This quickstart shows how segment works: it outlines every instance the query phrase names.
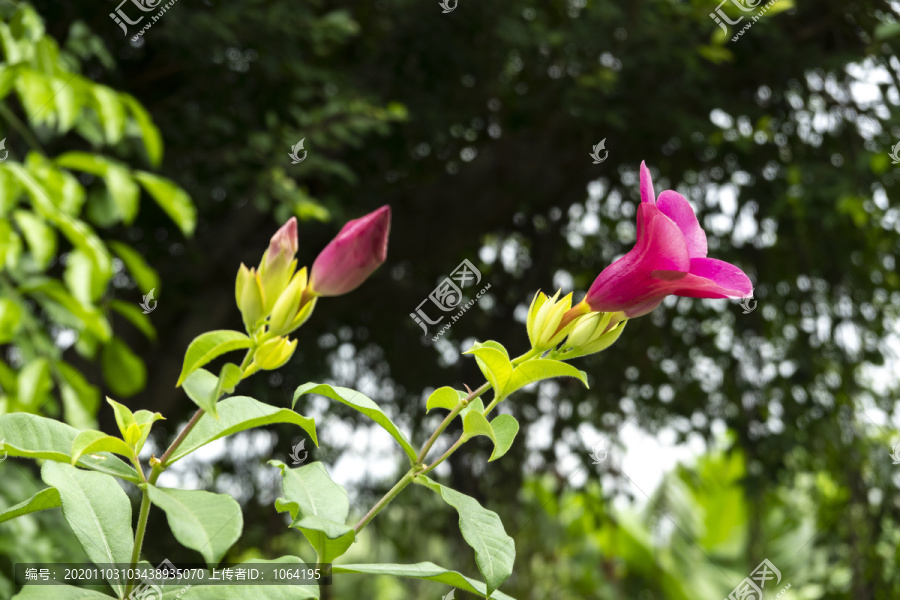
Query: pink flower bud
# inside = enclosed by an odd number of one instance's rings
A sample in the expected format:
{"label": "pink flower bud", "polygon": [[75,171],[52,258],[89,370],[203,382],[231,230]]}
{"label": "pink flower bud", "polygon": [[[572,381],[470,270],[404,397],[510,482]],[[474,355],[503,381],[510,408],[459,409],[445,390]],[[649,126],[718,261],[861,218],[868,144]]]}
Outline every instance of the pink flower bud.
{"label": "pink flower bud", "polygon": [[316,296],[338,296],[349,292],[357,287],[383,263],[386,257],[391,215],[390,207],[386,205],[373,212],[358,219],[349,221],[317,257],[312,267],[309,288]]}
{"label": "pink flower bud", "polygon": [[298,244],[297,221],[295,217],[291,217],[271,238],[267,253],[269,264],[281,255],[285,255],[292,259],[298,250]]}

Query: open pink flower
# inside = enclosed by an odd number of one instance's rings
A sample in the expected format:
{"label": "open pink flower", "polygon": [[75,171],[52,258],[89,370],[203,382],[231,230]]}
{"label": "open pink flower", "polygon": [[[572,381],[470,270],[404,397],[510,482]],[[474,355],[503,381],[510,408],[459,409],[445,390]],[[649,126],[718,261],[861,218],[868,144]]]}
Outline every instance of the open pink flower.
{"label": "open pink flower", "polygon": [[662,192],[656,199],[649,170],[642,161],[640,173],[641,201],[637,213],[637,241],[633,249],[602,271],[592,285],[583,302],[593,311],[610,312],[622,311],[629,318],[647,314],[659,305],[667,295],[702,298],[737,298],[746,296],[752,292],[752,284],[744,272],[729,263],[707,257],[707,239],[690,204],[683,196],[671,190]]}
{"label": "open pink flower", "polygon": [[346,223],[339,233],[317,257],[312,267],[310,278],[310,289],[316,296],[335,296],[344,294],[356,288],[383,263],[386,257],[391,215],[390,207],[386,205],[369,214]]}

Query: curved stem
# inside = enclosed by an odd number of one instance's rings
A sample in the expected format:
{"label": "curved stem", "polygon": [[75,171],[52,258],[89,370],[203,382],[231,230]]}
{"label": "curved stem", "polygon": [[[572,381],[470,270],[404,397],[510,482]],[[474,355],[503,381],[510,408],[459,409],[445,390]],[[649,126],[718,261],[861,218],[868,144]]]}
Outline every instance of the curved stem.
{"label": "curved stem", "polygon": [[397,483],[392,489],[388,491],[356,525],[354,530],[357,534],[393,499],[407,486],[412,482],[414,473],[411,469]]}
{"label": "curved stem", "polygon": [[[160,465],[162,470],[166,468],[166,463],[174,452],[181,444],[203,415],[206,412],[202,409],[198,409],[186,425],[159,460]],[[154,466],[154,471],[157,469]]]}
{"label": "curved stem", "polygon": [[518,365],[531,359],[541,355],[545,350],[536,349],[532,348],[531,350],[520,356],[512,360],[511,362],[514,367]]}
{"label": "curved stem", "polygon": [[438,438],[454,419],[468,403],[476,399],[491,388],[490,383],[486,383],[470,393],[465,399],[461,400],[447,416],[427,441],[421,450],[417,458],[416,464],[424,464],[424,460]]}
{"label": "curved stem", "polygon": [[418,473],[423,475],[431,471],[456,451],[467,439],[463,433],[451,447],[432,464]]}

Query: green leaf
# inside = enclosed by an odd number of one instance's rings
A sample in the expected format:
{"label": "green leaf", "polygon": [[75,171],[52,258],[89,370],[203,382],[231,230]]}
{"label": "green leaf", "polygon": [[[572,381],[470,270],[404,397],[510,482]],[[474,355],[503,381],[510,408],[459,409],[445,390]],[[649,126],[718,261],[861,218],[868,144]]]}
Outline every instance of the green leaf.
{"label": "green leaf", "polygon": [[459,403],[459,401],[467,397],[467,393],[459,391],[447,386],[445,386],[435,390],[429,397],[426,404],[426,413],[435,408],[442,408],[452,411]]}
{"label": "green leaf", "polygon": [[115,91],[105,86],[95,84],[90,87],[98,116],[102,125],[107,143],[112,146],[118,143],[123,136],[126,122],[124,106],[120,101]]}
{"label": "green leaf", "polygon": [[[79,432],[74,428],[58,421],[32,414],[18,413],[0,415],[0,440],[4,449],[10,456],[57,461],[69,463],[72,444]],[[98,454],[80,458],[79,465],[88,468],[137,483],[139,478],[135,470],[113,454]]]}
{"label": "green leaf", "polygon": [[228,352],[251,347],[251,339],[246,335],[237,331],[227,330],[217,330],[202,334],[194,339],[187,348],[181,373],[175,387],[180,386],[191,373],[219,356]]}
{"label": "green leaf", "polygon": [[475,551],[476,563],[484,577],[488,593],[494,592],[511,574],[515,557],[515,541],[507,534],[499,517],[495,512],[483,508],[475,499],[440,484],[420,474],[414,481],[431,489],[437,493],[450,505],[456,509],[459,515],[459,527],[464,539]]}
{"label": "green leaf", "polygon": [[509,353],[507,349],[501,344],[493,340],[488,340],[482,343],[476,341],[473,348],[490,348],[495,349],[499,351],[509,360]]}
{"label": "green leaf", "polygon": [[488,462],[493,461],[498,459],[508,452],[519,430],[519,422],[512,416],[507,414],[503,414],[498,416],[491,421],[491,427],[494,432],[494,438],[495,448]]}
{"label": "green leaf", "polygon": [[121,455],[131,459],[135,458],[131,447],[124,440],[108,435],[101,431],[93,430],[79,432],[72,444],[70,463],[74,466],[84,454],[103,452],[107,452]]}
{"label": "green leaf", "polygon": [[117,214],[113,221],[119,218],[126,224],[131,224],[138,213],[140,197],[140,188],[131,176],[127,167],[117,162],[98,155],[82,152],[66,152],[54,161],[57,166],[88,173],[104,179],[111,200]]}
{"label": "green leaf", "polygon": [[79,371],[64,361],[57,361],[54,366],[58,374],[54,379],[62,397],[65,414],[65,422],[77,428],[82,429],[94,427],[96,423],[95,415],[99,406],[100,396],[99,389],[95,386],[91,385]]}
{"label": "green leaf", "polygon": [[17,76],[17,70],[16,66],[4,65],[0,68],[0,100],[6,97],[12,89]]}
{"label": "green leaf", "polygon": [[20,67],[15,85],[19,98],[32,125],[41,125],[51,122],[53,118],[52,110],[44,110],[48,105],[52,106],[54,90],[50,84],[51,78],[31,69]]}
{"label": "green leaf", "polygon": [[[107,397],[107,403],[113,408],[118,428],[122,437],[128,444],[134,448],[135,454],[139,454],[151,430],[153,423],[164,418],[160,413],[155,413],[145,410],[140,410],[134,413],[126,406]],[[139,433],[133,444],[128,438],[129,432],[136,427]]]}
{"label": "green leaf", "polygon": [[223,367],[218,377],[204,369],[199,369],[190,374],[183,383],[183,388],[186,394],[202,409],[209,413],[214,417],[218,419],[216,406],[218,400],[223,394],[234,390],[235,386],[241,381],[242,371],[236,364],[226,363]]}
{"label": "green leaf", "polygon": [[[83,471],[69,465],[48,461],[42,466],[41,474],[43,481],[59,491],[64,516],[88,557],[93,563],[130,563],[133,547],[133,540],[131,524],[132,516],[131,504],[128,497],[113,477],[100,473]],[[123,586],[111,580],[109,584],[121,595]]]}
{"label": "green leaf", "polygon": [[110,307],[121,315],[130,322],[150,340],[156,340],[156,331],[147,315],[137,305],[123,302],[119,300],[111,300]]}
{"label": "green leaf", "polygon": [[171,464],[197,449],[217,439],[245,430],[261,426],[282,423],[294,424],[306,431],[316,445],[317,441],[314,419],[303,416],[289,409],[283,408],[279,409],[245,396],[233,396],[218,403],[217,408],[219,419],[217,420],[208,414],[204,414],[167,463]]}
{"label": "green leaf", "polygon": [[133,97],[127,94],[119,93],[120,98],[128,109],[132,117],[135,121],[139,129],[146,152],[151,165],[158,166],[161,162],[163,151],[163,143],[161,135],[158,129],[154,124],[149,114],[139,102]]}
{"label": "green leaf", "polygon": [[116,336],[115,336],[103,347],[101,355],[101,364],[105,380],[115,395],[126,397],[131,396],[142,390],[146,384],[147,373],[143,360],[134,353],[125,342]]}
{"label": "green leaf", "polygon": [[342,403],[364,414],[391,434],[404,450],[414,465],[417,459],[417,453],[404,435],[376,403],[364,395],[352,389],[310,382],[299,387],[295,390],[292,406],[295,406],[299,397],[305,394],[317,393]]}
{"label": "green leaf", "polygon": [[154,199],[157,203],[179,227],[185,236],[190,237],[193,233],[196,223],[196,209],[185,191],[170,181],[147,172],[136,171],[133,176],[142,184],[144,188]]}
{"label": "green leaf", "polygon": [[488,597],[493,600],[514,600],[513,598],[499,591],[494,591],[489,597],[485,584],[479,581],[467,577],[455,571],[449,570],[429,562],[422,562],[408,565],[398,564],[351,564],[333,565],[332,573],[352,573],[376,575],[386,575],[419,579],[431,581],[443,584],[484,597]]}
{"label": "green leaf", "polygon": [[496,441],[493,430],[490,424],[482,413],[482,411],[475,410],[471,410],[464,416],[463,421],[464,434],[467,440],[478,435],[489,437],[496,446]]}
{"label": "green leaf", "polygon": [[17,178],[9,169],[4,168],[0,168],[0,217],[7,217],[16,205],[22,191],[22,187]]}
{"label": "green leaf", "polygon": [[41,216],[53,223],[62,234],[77,248],[89,255],[103,274],[108,277],[112,270],[111,258],[108,254],[102,241],[88,224],[63,211],[61,207],[51,200],[52,195],[41,185],[21,166],[13,164],[9,168],[28,193],[33,205]]}
{"label": "green leaf", "polygon": [[549,359],[534,359],[517,366],[507,384],[505,395],[510,395],[515,391],[529,384],[546,379],[565,376],[577,378],[584,383],[585,387],[589,387],[587,381],[587,374],[563,362]]}
{"label": "green leaf", "polygon": [[87,331],[101,341],[107,341],[111,336],[111,328],[98,307],[86,307],[72,296],[61,283],[55,280],[43,280],[39,282],[25,285],[21,288],[23,292],[32,294],[48,311],[54,309],[61,311],[70,316],[70,320],[72,327],[82,332]]}
{"label": "green leaf", "polygon": [[23,314],[21,306],[16,302],[10,299],[4,298],[0,298],[0,344],[6,343],[13,339],[21,327]]}
{"label": "green leaf", "polygon": [[22,232],[37,266],[42,270],[46,268],[54,257],[56,253],[57,240],[55,230],[30,211],[16,210],[13,214],[17,225]]}
{"label": "green leaf", "polygon": [[105,177],[106,185],[123,222],[127,225],[132,224],[138,213],[140,200],[140,189],[130,175],[127,169],[115,163],[110,163]]}
{"label": "green leaf", "polygon": [[507,355],[496,348],[482,345],[481,347],[476,347],[466,352],[466,354],[473,354],[480,369],[488,381],[494,389],[495,397],[501,398],[506,397],[508,393],[505,388],[513,373],[513,367]]}
{"label": "green leaf", "polygon": [[146,262],[141,254],[128,245],[121,242],[113,241],[109,241],[108,245],[123,262],[126,268],[134,279],[139,289],[145,294],[160,286],[159,278],[155,270]]}
{"label": "green leaf", "polygon": [[36,412],[45,402],[45,398],[52,388],[52,381],[50,375],[50,365],[46,358],[39,358],[30,362],[19,372],[17,382],[18,400],[20,404],[31,412]]}
{"label": "green leaf", "polygon": [[200,553],[211,567],[217,565],[231,546],[239,539],[243,525],[243,518],[239,504],[230,495],[213,493],[202,490],[190,490],[170,489],[147,485],[150,501],[165,512],[172,533],[181,544]]}
{"label": "green leaf", "polygon": [[352,544],[355,538],[355,530],[345,523],[349,513],[349,502],[345,489],[331,479],[321,462],[314,462],[295,469],[288,468],[284,463],[274,460],[268,463],[281,469],[284,498],[277,499],[275,504],[277,512],[289,512],[293,520],[291,526],[300,530],[314,548],[321,563],[329,563],[344,554]]}
{"label": "green leaf", "polygon": [[61,506],[60,495],[56,488],[51,487],[42,490],[38,492],[30,498],[7,509],[0,514],[0,523],[10,520],[23,515],[47,509],[54,508]]}
{"label": "green leaf", "polygon": [[66,265],[63,277],[69,290],[71,290],[73,296],[84,306],[91,306],[99,300],[106,288],[108,281],[104,273],[100,272],[91,258],[80,250],[75,249],[66,255]]}
{"label": "green leaf", "polygon": [[[64,585],[54,585],[52,588],[52,596],[53,600],[110,600],[110,596],[96,591]],[[41,585],[26,586],[23,587],[22,591],[15,595],[11,600],[47,600],[48,593],[45,587]]]}

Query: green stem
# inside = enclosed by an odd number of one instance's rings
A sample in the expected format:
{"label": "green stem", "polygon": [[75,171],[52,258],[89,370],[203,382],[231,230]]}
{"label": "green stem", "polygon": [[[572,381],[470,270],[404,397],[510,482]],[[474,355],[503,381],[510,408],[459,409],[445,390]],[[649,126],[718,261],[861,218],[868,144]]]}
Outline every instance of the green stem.
{"label": "green stem", "polygon": [[432,470],[454,453],[467,439],[463,433],[454,444],[432,464],[421,471],[418,474],[424,475]]}
{"label": "green stem", "polygon": [[422,465],[427,455],[441,434],[455,418],[469,403],[483,394],[491,387],[490,383],[486,383],[470,393],[466,398],[462,399],[446,417],[424,445],[417,458],[416,465]]}
{"label": "green stem", "polygon": [[[135,535],[134,545],[131,560],[131,570],[135,569],[138,563],[148,520],[150,506],[149,491],[147,485],[144,485],[138,520]],[[123,598],[128,596],[134,586],[135,580],[129,580],[124,593]]]}
{"label": "green stem", "polygon": [[512,360],[511,362],[514,367],[533,358],[542,354],[545,350],[536,349],[532,348],[531,350],[520,356]]}
{"label": "green stem", "polygon": [[397,483],[394,487],[390,489],[355,526],[354,531],[358,534],[378,513],[406,487],[413,481],[414,471],[410,470]]}
{"label": "green stem", "polygon": [[186,425],[159,460],[159,464],[154,466],[154,473],[157,469],[157,465],[160,467],[160,471],[166,468],[168,460],[181,444],[203,415],[205,414],[203,409],[198,409]]}

